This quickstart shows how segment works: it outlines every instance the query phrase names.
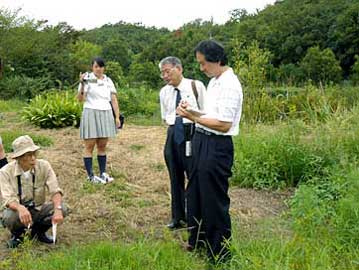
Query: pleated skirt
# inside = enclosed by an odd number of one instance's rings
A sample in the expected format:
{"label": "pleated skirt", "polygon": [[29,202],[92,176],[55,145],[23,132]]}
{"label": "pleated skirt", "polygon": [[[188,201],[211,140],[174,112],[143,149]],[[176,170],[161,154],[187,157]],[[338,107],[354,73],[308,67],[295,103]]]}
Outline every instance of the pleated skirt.
{"label": "pleated skirt", "polygon": [[80,125],[80,138],[85,139],[104,138],[115,137],[117,130],[115,125],[115,121],[113,115],[112,110],[98,110],[94,109],[84,108],[83,111],[81,120]]}

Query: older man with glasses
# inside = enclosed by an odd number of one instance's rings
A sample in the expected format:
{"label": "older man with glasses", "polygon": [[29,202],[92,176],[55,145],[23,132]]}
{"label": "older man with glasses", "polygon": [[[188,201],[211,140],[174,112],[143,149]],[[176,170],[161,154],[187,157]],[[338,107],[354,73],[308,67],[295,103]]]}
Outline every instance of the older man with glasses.
{"label": "older man with glasses", "polygon": [[186,223],[185,194],[185,175],[189,178],[189,172],[191,156],[191,141],[194,130],[193,122],[176,115],[176,108],[181,100],[186,100],[194,110],[199,110],[203,108],[203,104],[205,93],[205,87],[202,82],[189,79],[183,77],[183,68],[181,62],[177,57],[170,56],[161,60],[159,64],[162,79],[165,81],[166,85],[161,89],[160,93],[161,115],[163,120],[168,126],[166,143],[164,150],[164,155],[169,174],[171,186],[171,199],[172,221],[167,225],[169,229],[176,229],[185,227]]}

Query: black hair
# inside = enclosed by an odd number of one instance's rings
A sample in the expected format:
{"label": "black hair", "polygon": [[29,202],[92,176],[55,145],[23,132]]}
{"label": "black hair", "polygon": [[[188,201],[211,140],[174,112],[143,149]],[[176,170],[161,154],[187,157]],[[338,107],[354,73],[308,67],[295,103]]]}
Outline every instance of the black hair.
{"label": "black hair", "polygon": [[105,62],[103,58],[99,57],[95,57],[92,61],[91,66],[95,65],[93,64],[96,63],[98,64],[98,66],[103,67],[105,67]]}
{"label": "black hair", "polygon": [[228,62],[227,56],[224,49],[223,45],[218,42],[214,40],[205,40],[200,42],[199,42],[194,51],[195,55],[198,52],[204,55],[205,59],[209,62],[216,63],[220,62],[220,65],[223,66],[227,64]]}

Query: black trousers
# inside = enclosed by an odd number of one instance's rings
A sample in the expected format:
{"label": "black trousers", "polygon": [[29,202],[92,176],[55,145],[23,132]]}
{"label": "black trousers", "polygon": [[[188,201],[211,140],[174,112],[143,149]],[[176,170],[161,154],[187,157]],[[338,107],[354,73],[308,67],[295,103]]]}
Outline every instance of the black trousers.
{"label": "black trousers", "polygon": [[228,136],[207,135],[196,132],[193,138],[193,150],[192,167],[187,190],[187,202],[189,235],[189,244],[195,248],[202,247],[207,247],[208,256],[212,259],[229,255],[228,242],[231,237],[231,221],[229,213],[230,201],[228,194],[228,179],[232,174],[231,170],[233,163],[233,147],[232,138]]}
{"label": "black trousers", "polygon": [[[185,199],[185,176],[189,177],[189,166],[191,161],[191,157],[185,157],[185,143],[178,144],[174,142],[174,126],[169,126],[167,132],[167,137],[165,146],[164,151],[164,156],[165,160],[168,170],[170,179],[171,187],[171,203],[172,219],[175,221],[186,220]],[[191,129],[190,125],[185,125],[185,132],[188,133],[188,129]]]}

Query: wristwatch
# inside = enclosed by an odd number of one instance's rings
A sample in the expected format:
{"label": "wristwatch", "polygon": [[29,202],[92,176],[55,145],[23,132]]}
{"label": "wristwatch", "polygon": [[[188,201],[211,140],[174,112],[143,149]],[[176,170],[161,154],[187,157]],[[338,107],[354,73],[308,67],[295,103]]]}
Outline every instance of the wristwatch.
{"label": "wristwatch", "polygon": [[54,209],[59,210],[61,210],[62,212],[63,208],[61,205],[58,206]]}

